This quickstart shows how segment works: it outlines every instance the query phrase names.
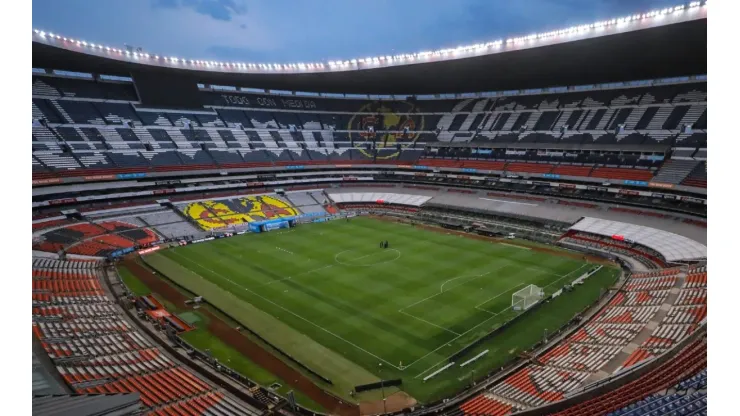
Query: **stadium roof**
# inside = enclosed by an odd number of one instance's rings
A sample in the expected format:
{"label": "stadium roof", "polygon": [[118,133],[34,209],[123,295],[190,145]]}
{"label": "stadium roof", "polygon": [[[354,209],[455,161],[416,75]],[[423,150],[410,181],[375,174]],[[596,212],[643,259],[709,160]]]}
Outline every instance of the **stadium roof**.
{"label": "stadium roof", "polygon": [[648,247],[658,252],[669,262],[703,259],[707,257],[707,247],[691,239],[670,232],[648,227],[590,217],[585,217],[569,229],[609,237],[619,235],[638,244]]}
{"label": "stadium roof", "polygon": [[36,30],[33,35],[33,67],[135,77],[138,72],[206,84],[281,90],[332,93],[387,94],[432,94],[511,90],[630,81],[707,74],[707,30],[706,7],[695,2],[685,6],[544,33],[452,49],[386,57],[372,57],[347,61],[305,64],[259,64],[214,62],[153,55],[143,52],[123,50]]}

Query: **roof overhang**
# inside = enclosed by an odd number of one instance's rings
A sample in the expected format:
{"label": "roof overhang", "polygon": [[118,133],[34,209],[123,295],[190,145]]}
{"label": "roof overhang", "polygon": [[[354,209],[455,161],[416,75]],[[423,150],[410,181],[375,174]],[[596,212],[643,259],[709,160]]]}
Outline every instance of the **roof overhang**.
{"label": "roof overhang", "polygon": [[606,237],[618,236],[654,250],[661,254],[669,262],[675,262],[707,259],[707,247],[704,245],[686,237],[666,231],[644,226],[589,217],[585,217],[580,221],[573,225],[570,230],[585,232]]}
{"label": "roof overhang", "polygon": [[629,30],[610,29],[558,42],[551,41],[507,47],[500,51],[456,59],[414,61],[419,63],[375,67],[371,65],[352,69],[331,69],[292,73],[254,72],[247,68],[220,66],[216,68],[188,63],[184,60],[174,61],[108,51],[104,48],[63,41],[54,37],[33,35],[33,67],[124,76],[145,72],[192,80],[204,84],[311,92],[378,94],[429,94],[495,91],[592,84],[707,74],[707,27],[706,10],[702,7],[699,15],[666,16],[667,24],[639,25]]}

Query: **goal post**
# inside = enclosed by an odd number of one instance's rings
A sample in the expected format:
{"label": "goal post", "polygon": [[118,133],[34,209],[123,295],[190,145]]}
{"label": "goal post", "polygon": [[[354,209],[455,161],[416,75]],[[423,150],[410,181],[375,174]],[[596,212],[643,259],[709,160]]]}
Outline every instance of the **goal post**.
{"label": "goal post", "polygon": [[512,294],[512,309],[516,311],[523,311],[528,309],[541,300],[544,296],[544,290],[536,285],[531,284],[517,291]]}

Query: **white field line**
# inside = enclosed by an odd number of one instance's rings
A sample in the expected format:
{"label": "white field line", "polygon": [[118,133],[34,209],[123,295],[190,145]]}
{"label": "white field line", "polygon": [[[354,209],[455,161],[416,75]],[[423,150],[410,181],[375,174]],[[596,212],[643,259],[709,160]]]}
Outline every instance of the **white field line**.
{"label": "white field line", "polygon": [[[491,273],[490,272],[490,271],[485,273],[474,275],[469,275],[471,274],[459,276],[451,279],[449,279],[441,284],[440,289],[440,294],[441,292],[442,294],[444,285],[452,281],[463,278],[468,277],[475,277],[475,278],[484,276]],[[456,286],[451,289],[448,290],[451,290],[458,286]]]}
{"label": "white field line", "polygon": [[[405,367],[406,368],[410,367],[417,362],[423,359],[459,338],[470,332],[500,314],[511,308],[510,306],[497,313],[493,314],[488,318],[462,334],[456,338],[451,340],[447,341],[439,347],[417,360],[413,362]],[[453,354],[440,361],[436,363],[432,366],[426,369],[413,378],[417,378],[438,365],[443,362],[448,360],[451,356],[458,352],[456,350]],[[565,274],[559,279],[544,287],[548,287],[556,283],[574,272],[579,270],[588,265],[589,264],[585,264],[570,272]],[[507,292],[503,292],[502,295]]]}
{"label": "white field line", "polygon": [[358,349],[392,367],[400,371],[402,369],[395,365],[355,344],[328,330],[303,317],[300,315],[295,313],[265,297],[248,288],[244,287],[219,273],[202,266],[188,258],[183,256],[178,253],[174,253],[179,257],[204,269],[207,270],[238,287],[243,289],[249,292],[263,300],[306,322],[344,342]]}
{"label": "white field line", "polygon": [[524,250],[531,250],[531,248],[521,246],[510,244],[503,242],[498,243],[505,246],[521,249]]}
{"label": "white field line", "polygon": [[526,285],[528,283],[521,283],[497,295],[490,298],[475,306],[475,309],[478,309],[489,313],[489,314],[493,312],[491,312],[481,308],[480,307],[485,304],[509,292],[518,288],[518,287]]}
{"label": "white field line", "polygon": [[[477,309],[479,305],[474,308],[488,313],[492,315],[486,319],[473,327],[454,338],[445,342],[440,346],[405,367],[406,368],[410,367],[417,362],[422,360],[428,356],[477,328],[503,312],[511,308],[510,306],[502,310],[497,313],[493,313],[489,311],[481,309]],[[417,378],[438,365],[442,362],[448,359],[449,357],[441,361],[426,369],[413,378]],[[496,297],[500,296],[525,284],[520,284],[496,296]],[[492,298],[481,304],[481,305],[493,299]]]}
{"label": "white field line", "polygon": [[543,289],[551,286],[557,283],[567,277],[573,273],[578,271],[590,265],[591,264],[587,263],[582,265],[578,268],[567,273],[563,275],[560,275],[560,279],[558,279],[543,287]]}
{"label": "white field line", "polygon": [[509,201],[496,199],[484,198],[478,198],[481,200],[491,201],[504,203],[521,205],[532,206],[538,206],[538,204],[526,203]]}
{"label": "white field line", "polygon": [[[392,262],[398,260],[401,256],[401,252],[396,249],[389,249],[350,259],[345,262],[339,260],[339,256],[344,253],[349,252],[354,250],[351,249],[349,250],[345,250],[336,254],[335,255],[335,262],[341,265],[353,267],[372,267],[374,266]],[[397,256],[391,260],[387,260],[378,262],[371,264],[352,264],[346,262],[351,262],[384,253],[390,251],[395,252]]]}
{"label": "white field line", "polygon": [[[496,316],[501,313],[510,308],[509,307],[497,313],[492,315],[485,320],[481,322],[473,327],[454,338],[445,342],[440,346],[431,351],[408,365],[404,367],[407,368],[422,360],[456,340],[470,332],[489,321]],[[438,362],[429,368],[418,374],[413,378],[417,378],[425,373],[430,369],[435,367],[440,363]],[[447,359],[440,361],[441,362],[447,360]]]}
{"label": "white field line", "polygon": [[351,261],[360,260],[369,257],[379,254],[383,253],[385,251],[379,251],[369,254],[365,255],[355,258],[350,259],[347,261]]}
{"label": "white field line", "polygon": [[269,282],[256,286],[254,288],[266,286],[279,282],[292,279],[294,277],[296,277],[306,275],[315,272],[333,267],[335,265],[326,265],[321,267],[303,272],[277,280],[273,280]]}
{"label": "white field line", "polygon": [[293,255],[295,254],[291,251],[276,246],[275,248],[280,251],[284,252],[291,255]]}
{"label": "white field line", "polygon": [[404,310],[399,310],[399,312],[403,314],[413,318],[430,325],[459,336],[460,334],[448,329],[421,318],[403,311]]}
{"label": "white field line", "polygon": [[[204,267],[173,251],[174,254],[200,267],[213,273],[235,285],[245,290],[308,323],[358,349],[378,359],[392,367],[400,371],[408,368],[456,340],[489,321],[493,318],[511,308],[510,306],[497,313],[494,313],[480,309],[492,315],[491,316],[463,333],[450,340],[409,364],[408,365],[399,367],[385,360],[357,345],[297,314],[247,288],[242,286],[237,283],[214,271]],[[444,292],[434,294],[403,308],[398,311],[421,321],[422,319],[402,311],[439,295]],[[561,278],[544,287],[548,287],[558,282],[572,273],[581,269],[590,264],[584,264],[578,268],[561,276]],[[448,357],[427,369],[413,378],[417,378],[449,358]],[[333,265],[327,265],[320,268],[308,271],[301,274],[308,274],[323,269],[333,267]],[[337,259],[338,256],[352,250],[345,250],[335,255],[335,261],[341,264]],[[505,265],[491,271],[498,270],[509,265]],[[448,329],[440,327],[443,330],[454,333]],[[430,322],[426,323],[436,326],[437,325]],[[267,282],[270,284],[278,281]],[[505,292],[496,296],[500,296],[507,292]],[[472,275],[478,277],[483,275]],[[289,277],[281,280],[285,280],[292,277]]]}
{"label": "white field line", "polygon": [[[399,312],[412,307],[425,301],[433,298],[443,293],[444,292],[439,292],[427,297],[416,302],[399,309]],[[457,279],[463,277],[481,277],[490,273],[501,269],[509,265],[504,265],[489,271],[483,274],[475,275],[468,274],[461,276],[459,276],[449,280],[448,281]],[[459,286],[459,285],[447,290],[449,291]]]}

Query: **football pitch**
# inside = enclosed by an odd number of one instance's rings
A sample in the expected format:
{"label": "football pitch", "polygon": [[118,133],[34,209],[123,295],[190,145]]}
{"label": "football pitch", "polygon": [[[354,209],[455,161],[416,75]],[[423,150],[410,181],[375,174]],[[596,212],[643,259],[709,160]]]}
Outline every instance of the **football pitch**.
{"label": "football pitch", "polygon": [[[451,355],[519,314],[511,309],[512,293],[532,283],[543,288],[547,296],[594,267],[579,258],[547,253],[514,244],[478,240],[365,217],[359,217],[257,234],[250,234],[170,249],[145,257],[146,262],[181,286],[205,299],[298,361],[333,382],[317,384],[344,398],[355,385],[397,378],[404,380],[401,389],[421,402],[437,399],[465,386],[473,377],[484,375],[542,339],[545,330],[555,330],[596,299],[617,278],[618,270],[607,266],[576,289],[531,312],[484,343],[441,374],[424,382],[426,377],[450,362]],[[487,349],[487,355],[462,369],[458,365]],[[380,242],[388,240],[389,248],[379,248]]]}

